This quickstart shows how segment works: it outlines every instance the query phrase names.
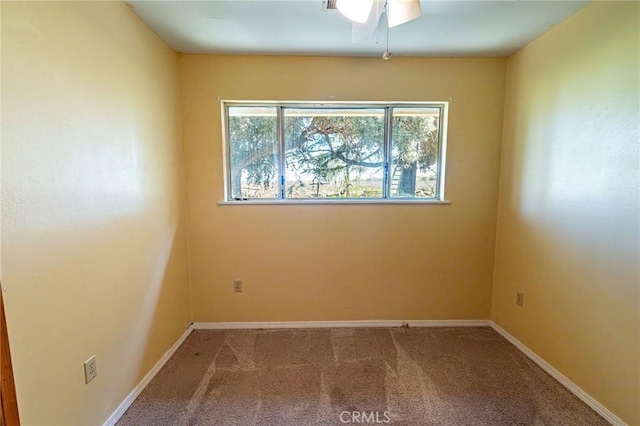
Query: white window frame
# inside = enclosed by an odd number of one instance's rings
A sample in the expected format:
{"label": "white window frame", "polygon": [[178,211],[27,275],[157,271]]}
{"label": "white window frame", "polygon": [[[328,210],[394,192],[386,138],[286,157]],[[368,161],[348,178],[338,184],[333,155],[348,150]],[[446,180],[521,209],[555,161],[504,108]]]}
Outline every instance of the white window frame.
{"label": "white window frame", "polygon": [[[223,155],[224,201],[219,201],[217,205],[269,205],[292,204],[451,204],[449,200],[445,199],[445,180],[449,101],[417,102],[358,102],[336,101],[329,102],[307,101],[257,101],[235,100],[220,100],[221,114]],[[285,163],[284,146],[284,115],[282,111],[286,108],[305,108],[332,109],[359,108],[384,109],[385,113],[384,141],[383,196],[379,198],[288,198],[284,196]],[[230,151],[228,121],[229,116],[228,112],[230,107],[275,107],[277,120],[278,160],[279,174],[277,178],[279,187],[278,192],[278,198],[253,198],[240,200],[231,198],[231,176]],[[390,176],[392,133],[392,114],[393,108],[432,108],[439,109],[438,160],[436,190],[436,196],[432,198],[416,197],[393,197],[389,195],[391,185]]]}

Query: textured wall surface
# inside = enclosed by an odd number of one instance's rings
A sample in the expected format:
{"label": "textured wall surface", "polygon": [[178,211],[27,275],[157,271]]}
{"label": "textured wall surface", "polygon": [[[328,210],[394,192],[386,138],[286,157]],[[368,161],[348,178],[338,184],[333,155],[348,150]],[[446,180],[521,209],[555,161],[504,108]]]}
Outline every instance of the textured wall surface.
{"label": "textured wall surface", "polygon": [[[120,2],[2,2],[2,277],[21,418],[24,425],[101,425],[190,323],[184,192],[184,180],[176,54],[167,47]],[[95,353],[99,376],[86,386],[84,382],[83,362]]]}
{"label": "textured wall surface", "polygon": [[[505,59],[433,59],[397,58],[389,62],[375,58],[270,57],[209,56],[187,55],[181,57],[181,77],[189,199],[193,304],[195,321],[354,320],[366,319],[482,319],[490,316],[498,177],[504,91]],[[215,203],[224,199],[221,115],[219,100],[426,101],[450,100],[446,185],[446,197],[452,205],[331,205],[219,206]],[[244,292],[233,294],[233,279],[244,279]]]}
{"label": "textured wall surface", "polygon": [[[595,2],[556,27],[509,59],[505,111],[493,312],[493,319],[583,389],[629,424],[640,424],[640,316],[639,162],[640,72],[640,2]],[[515,290],[525,291],[524,308],[515,305]]]}
{"label": "textured wall surface", "polygon": [[[509,59],[345,58],[182,55],[180,59],[120,2],[2,2],[2,275],[21,415],[24,424],[102,424],[192,321],[255,321],[395,319],[493,319],[631,425],[640,423],[639,234],[639,3],[597,2],[571,17]],[[224,197],[220,100],[450,101],[445,195],[452,205],[327,205],[217,206]],[[82,362],[96,353],[99,376],[85,386]],[[516,289],[526,292],[524,309],[514,306]],[[244,293],[233,294],[233,279],[244,280]],[[185,192],[189,192],[189,233],[186,226]],[[190,240],[191,289],[186,241]]]}

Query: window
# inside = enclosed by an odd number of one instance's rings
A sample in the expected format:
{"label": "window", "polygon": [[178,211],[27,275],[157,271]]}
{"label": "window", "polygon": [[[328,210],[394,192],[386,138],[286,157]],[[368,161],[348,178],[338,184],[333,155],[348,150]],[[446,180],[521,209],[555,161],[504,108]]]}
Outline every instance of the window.
{"label": "window", "polygon": [[227,201],[266,200],[371,200],[375,201],[404,200],[443,200],[446,103],[386,104],[357,105],[349,103],[320,104],[300,103],[264,103],[223,102],[227,164],[226,189]]}

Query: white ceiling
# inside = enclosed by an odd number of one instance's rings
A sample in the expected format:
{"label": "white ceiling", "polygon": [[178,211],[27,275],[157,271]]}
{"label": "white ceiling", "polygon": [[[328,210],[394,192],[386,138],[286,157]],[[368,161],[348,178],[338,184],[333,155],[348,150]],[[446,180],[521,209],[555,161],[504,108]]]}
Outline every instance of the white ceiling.
{"label": "white ceiling", "polygon": [[[369,40],[359,43],[351,43],[351,23],[336,10],[325,10],[322,0],[225,0],[203,1],[154,1],[139,0],[130,2],[136,14],[176,51],[186,53],[278,54],[378,56],[385,50],[386,36],[383,24],[376,45],[376,34]],[[390,30],[390,49],[395,55],[428,56],[505,56],[509,55],[589,3],[589,1],[538,0],[518,1],[505,0],[497,1],[478,0],[472,1],[421,1],[423,17]]]}

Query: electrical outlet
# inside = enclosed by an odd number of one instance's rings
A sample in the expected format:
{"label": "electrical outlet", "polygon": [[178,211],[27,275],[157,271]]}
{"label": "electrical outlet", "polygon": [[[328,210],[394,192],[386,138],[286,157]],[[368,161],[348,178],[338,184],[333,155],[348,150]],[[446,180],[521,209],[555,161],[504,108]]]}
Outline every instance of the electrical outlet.
{"label": "electrical outlet", "polygon": [[96,358],[94,354],[93,356],[86,361],[84,363],[85,379],[85,383],[88,383],[87,384],[94,379],[97,375],[97,371]]}
{"label": "electrical outlet", "polygon": [[242,284],[242,280],[234,280],[234,292],[241,292],[243,291]]}
{"label": "electrical outlet", "polygon": [[524,303],[524,293],[522,292],[516,292],[516,304],[521,307],[523,307]]}

